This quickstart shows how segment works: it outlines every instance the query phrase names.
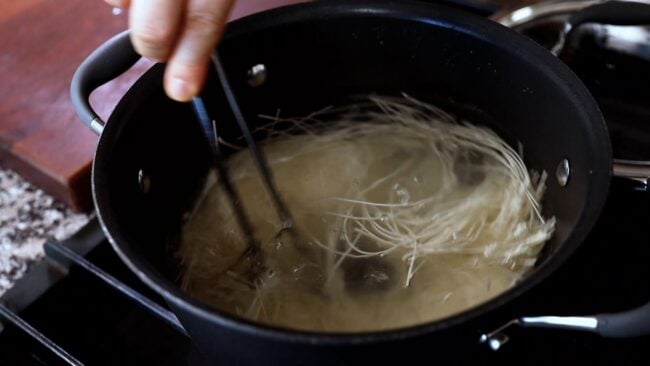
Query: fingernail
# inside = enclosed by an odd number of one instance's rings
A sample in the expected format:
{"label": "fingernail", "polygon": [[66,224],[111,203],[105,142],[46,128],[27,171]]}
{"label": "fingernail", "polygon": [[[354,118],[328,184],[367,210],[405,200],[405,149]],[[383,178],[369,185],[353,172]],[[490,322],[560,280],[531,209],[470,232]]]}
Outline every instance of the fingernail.
{"label": "fingernail", "polygon": [[192,96],[192,92],[190,84],[185,80],[181,78],[177,77],[172,77],[170,84],[169,96],[173,99],[180,101],[185,101],[189,100]]}

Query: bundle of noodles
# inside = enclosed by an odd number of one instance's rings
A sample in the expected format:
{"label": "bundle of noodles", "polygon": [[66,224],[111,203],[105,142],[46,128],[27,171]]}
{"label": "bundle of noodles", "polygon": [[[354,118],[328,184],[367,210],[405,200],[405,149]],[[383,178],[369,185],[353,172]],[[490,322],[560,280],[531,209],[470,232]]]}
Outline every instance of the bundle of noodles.
{"label": "bundle of noodles", "polygon": [[270,136],[262,145],[278,186],[293,215],[301,243],[276,238],[280,225],[247,151],[238,152],[229,159],[230,172],[264,253],[264,274],[248,283],[228,270],[246,248],[228,200],[214,175],[207,181],[205,192],[183,228],[183,242],[178,253],[184,267],[183,286],[192,296],[225,311],[268,324],[314,331],[368,331],[401,327],[438,319],[471,308],[509,289],[533,267],[544,242],[553,234],[554,219],[543,219],[539,202],[543,195],[545,174],[529,173],[520,156],[490,129],[456,121],[444,111],[410,98],[371,97],[372,109],[351,106],[322,114],[337,115],[336,121],[320,122],[318,113],[302,119],[273,119],[265,128]]}

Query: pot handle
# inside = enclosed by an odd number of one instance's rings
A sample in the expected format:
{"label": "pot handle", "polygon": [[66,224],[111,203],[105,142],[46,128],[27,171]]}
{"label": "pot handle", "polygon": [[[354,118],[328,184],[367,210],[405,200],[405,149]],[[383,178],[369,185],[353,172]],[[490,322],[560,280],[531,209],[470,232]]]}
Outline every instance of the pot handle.
{"label": "pot handle", "polygon": [[561,54],[566,42],[572,30],[585,23],[597,23],[611,25],[639,25],[650,24],[650,4],[631,1],[621,1],[613,0],[587,7],[575,13],[566,21],[557,43],[554,46],[551,51],[556,56]]}
{"label": "pot handle", "polygon": [[137,62],[141,57],[134,49],[129,38],[129,32],[125,31],[118,34],[107,41],[90,54],[81,64],[76,71],[72,79],[70,91],[73,105],[77,114],[83,122],[98,134],[101,134],[105,123],[97,114],[93,109],[89,102],[90,95],[95,89],[122,74]]}
{"label": "pot handle", "polygon": [[598,333],[603,336],[620,338],[641,336],[650,334],[650,301],[648,303],[635,309],[629,311],[617,313],[597,315],[598,325]]}
{"label": "pot handle", "polygon": [[614,159],[612,171],[613,176],[632,180],[641,183],[643,186],[643,190],[647,190],[650,179],[650,161],[625,160],[621,159]]}
{"label": "pot handle", "polygon": [[598,23],[612,25],[641,25],[650,23],[650,5],[643,3],[631,1],[610,1],[594,5],[577,12],[570,17],[568,21],[573,28],[586,23]]}
{"label": "pot handle", "polygon": [[628,311],[616,313],[599,314],[592,316],[546,316],[522,317],[511,320],[500,327],[489,333],[485,333],[480,336],[479,342],[487,344],[492,350],[496,351],[509,341],[509,338],[505,332],[509,327],[515,326],[541,328],[568,329],[592,332],[608,338],[626,338],[650,335],[650,302],[639,307]]}
{"label": "pot handle", "polygon": [[[587,316],[546,316],[524,317],[513,319],[491,332],[482,334],[480,338],[480,343],[486,343],[491,349],[496,351],[510,339],[504,331],[512,326],[565,329],[569,329],[593,332],[605,337],[620,338],[650,335],[650,302],[639,307],[625,312]],[[642,161],[614,159],[612,170],[612,176],[634,180],[643,184],[643,188],[647,189],[650,182],[650,161]]]}

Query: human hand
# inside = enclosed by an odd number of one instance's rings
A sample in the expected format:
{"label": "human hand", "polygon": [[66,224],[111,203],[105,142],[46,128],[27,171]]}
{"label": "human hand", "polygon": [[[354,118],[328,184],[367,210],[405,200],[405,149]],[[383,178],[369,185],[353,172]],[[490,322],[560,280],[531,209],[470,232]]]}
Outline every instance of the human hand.
{"label": "human hand", "polygon": [[226,21],[234,0],[104,0],[112,6],[129,10],[129,24],[131,41],[136,51],[143,56],[158,62],[167,62],[164,77],[164,88],[169,97],[178,101],[188,101],[200,92],[206,77],[210,56],[223,31]]}

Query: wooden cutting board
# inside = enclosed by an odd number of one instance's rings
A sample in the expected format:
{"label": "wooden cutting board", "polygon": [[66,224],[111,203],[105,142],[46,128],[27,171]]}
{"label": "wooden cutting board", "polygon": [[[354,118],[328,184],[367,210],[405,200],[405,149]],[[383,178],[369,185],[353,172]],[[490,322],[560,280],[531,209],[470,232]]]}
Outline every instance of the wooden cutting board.
{"label": "wooden cutting board", "polygon": [[[0,2],[0,88],[0,166],[12,169],[62,202],[79,211],[86,211],[92,208],[90,192],[90,168],[97,138],[76,116],[69,99],[69,83],[76,68],[88,54],[104,41],[127,27],[127,13],[116,14],[102,0],[18,0]],[[150,64],[143,60],[126,74],[96,91],[91,99],[100,116],[107,118],[115,104],[133,82]],[[299,0],[239,0],[233,12],[233,18],[285,4],[299,2]]]}

